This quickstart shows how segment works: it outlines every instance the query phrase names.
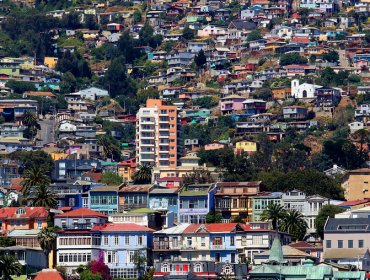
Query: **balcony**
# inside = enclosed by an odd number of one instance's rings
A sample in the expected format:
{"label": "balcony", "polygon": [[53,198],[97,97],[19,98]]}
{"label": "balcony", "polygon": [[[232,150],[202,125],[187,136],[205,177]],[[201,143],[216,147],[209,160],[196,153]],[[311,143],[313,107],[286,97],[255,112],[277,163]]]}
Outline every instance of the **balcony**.
{"label": "balcony", "polygon": [[190,273],[187,271],[172,271],[171,270],[170,275],[187,275]]}
{"label": "balcony", "polygon": [[181,249],[183,251],[193,251],[197,250],[197,247],[196,247],[189,245],[184,245],[186,246],[182,246]]}
{"label": "balcony", "polygon": [[170,242],[166,241],[162,241],[158,242],[154,241],[153,244],[153,250],[160,251],[176,250],[180,250],[180,248],[179,244],[174,244]]}
{"label": "balcony", "polygon": [[225,245],[220,244],[222,245],[213,245],[212,243],[211,248],[211,249],[216,250],[226,249],[225,246]]}

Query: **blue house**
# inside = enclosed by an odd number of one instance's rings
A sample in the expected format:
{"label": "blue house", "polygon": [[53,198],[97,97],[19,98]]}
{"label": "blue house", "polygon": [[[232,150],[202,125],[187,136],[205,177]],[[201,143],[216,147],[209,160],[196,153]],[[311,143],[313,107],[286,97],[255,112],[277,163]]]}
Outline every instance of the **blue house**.
{"label": "blue house", "polygon": [[78,159],[76,160],[62,159],[64,160],[59,160],[55,161],[54,179],[59,180],[67,179],[69,178],[81,176],[84,173],[90,171],[94,169],[100,169],[101,166],[100,161],[96,160],[82,160]]}
{"label": "blue house", "polygon": [[115,278],[126,279],[138,279],[140,275],[145,272],[146,267],[143,267],[142,271],[138,271],[136,263],[137,257],[141,257],[144,259],[149,259],[147,249],[152,247],[152,234],[154,230],[149,228],[132,223],[126,223],[122,224],[106,224],[102,226],[97,226],[91,230],[92,234],[100,235],[101,239],[100,251],[104,257],[104,261],[108,266],[110,270],[110,274]]}
{"label": "blue house", "polygon": [[97,186],[88,191],[88,208],[95,211],[105,214],[118,213],[118,196],[119,186]]}
{"label": "blue house", "polygon": [[50,189],[54,192],[53,193],[57,194],[58,207],[72,207],[73,209],[77,209],[83,207],[83,201],[82,194],[90,189],[91,184],[87,185],[74,184],[63,182],[57,182],[50,185]]}
{"label": "blue house", "polygon": [[165,215],[161,216],[164,218],[163,224],[168,224],[167,218],[167,214],[172,212],[175,216],[176,218],[178,214],[178,189],[176,188],[168,188],[156,186],[149,192],[149,207],[150,209],[159,211]]}
{"label": "blue house", "polygon": [[194,185],[183,186],[179,191],[179,203],[178,222],[183,223],[194,223],[196,224],[205,223],[205,217],[210,210],[214,208],[214,204],[215,184],[192,184]]}

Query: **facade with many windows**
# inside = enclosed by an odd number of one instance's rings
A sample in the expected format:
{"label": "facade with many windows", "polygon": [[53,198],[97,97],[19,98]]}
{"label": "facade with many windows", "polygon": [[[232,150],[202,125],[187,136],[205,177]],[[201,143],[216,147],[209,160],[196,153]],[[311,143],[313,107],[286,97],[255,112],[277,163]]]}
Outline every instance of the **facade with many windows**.
{"label": "facade with many windows", "polygon": [[66,267],[67,273],[71,274],[75,272],[79,265],[85,265],[91,261],[99,259],[102,255],[104,261],[108,266],[110,270],[110,274],[115,278],[133,279],[138,277],[136,262],[137,257],[141,257],[147,259],[147,249],[151,247],[153,229],[131,223],[124,224],[111,224],[97,225],[90,230],[62,230],[57,232],[57,266],[62,266]]}

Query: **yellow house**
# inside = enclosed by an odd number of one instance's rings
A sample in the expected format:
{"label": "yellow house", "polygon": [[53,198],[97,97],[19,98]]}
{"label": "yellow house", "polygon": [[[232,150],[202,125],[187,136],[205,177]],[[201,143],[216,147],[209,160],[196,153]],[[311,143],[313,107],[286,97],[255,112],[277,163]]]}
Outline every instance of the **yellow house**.
{"label": "yellow house", "polygon": [[136,168],[136,163],[135,158],[131,158],[131,159],[124,161],[122,161],[117,165],[118,169],[118,175],[122,177],[124,180],[129,182],[133,180],[133,176],[135,172]]}
{"label": "yellow house", "polygon": [[58,61],[58,58],[56,57],[45,57],[44,60],[44,65],[45,65],[52,69],[55,69],[56,65]]}
{"label": "yellow house", "polygon": [[235,152],[236,154],[245,153],[253,153],[257,151],[257,144],[255,142],[247,141],[241,141],[236,143]]}

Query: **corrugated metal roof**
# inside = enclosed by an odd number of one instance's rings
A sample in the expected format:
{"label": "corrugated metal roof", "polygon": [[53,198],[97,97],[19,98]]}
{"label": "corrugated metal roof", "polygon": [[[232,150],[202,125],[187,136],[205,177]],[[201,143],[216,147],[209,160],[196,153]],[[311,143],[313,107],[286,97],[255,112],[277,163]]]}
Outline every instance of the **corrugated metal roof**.
{"label": "corrugated metal roof", "polygon": [[165,229],[155,232],[155,234],[180,234],[184,232],[185,230],[190,224],[182,224],[180,225],[166,229]]}

